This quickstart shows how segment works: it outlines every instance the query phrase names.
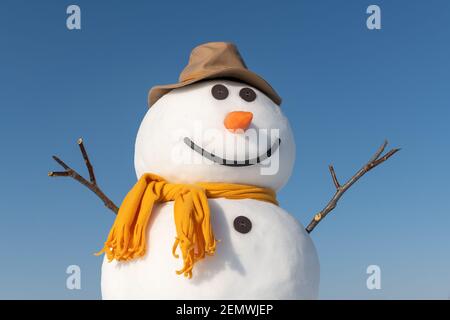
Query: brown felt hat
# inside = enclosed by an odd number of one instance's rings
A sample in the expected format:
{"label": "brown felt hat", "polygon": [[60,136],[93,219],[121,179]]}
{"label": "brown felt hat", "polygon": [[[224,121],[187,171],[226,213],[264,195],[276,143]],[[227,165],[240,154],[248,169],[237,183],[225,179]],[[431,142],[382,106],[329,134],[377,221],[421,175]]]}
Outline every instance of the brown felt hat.
{"label": "brown felt hat", "polygon": [[236,46],[232,43],[220,42],[210,42],[198,46],[192,50],[188,64],[179,76],[179,82],[174,84],[153,86],[150,91],[148,97],[148,103],[150,107],[159,99],[173,89],[179,88],[204,80],[210,79],[225,78],[234,79],[252,86],[263,92],[279,106],[281,103],[281,98],[271,86],[261,77],[252,71],[248,70]]}

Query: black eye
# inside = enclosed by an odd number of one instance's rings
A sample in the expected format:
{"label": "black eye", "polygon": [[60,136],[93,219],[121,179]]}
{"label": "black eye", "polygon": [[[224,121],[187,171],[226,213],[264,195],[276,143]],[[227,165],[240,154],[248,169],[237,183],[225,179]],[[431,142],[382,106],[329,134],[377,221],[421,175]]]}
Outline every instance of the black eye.
{"label": "black eye", "polygon": [[212,86],[211,92],[214,98],[219,100],[223,100],[227,98],[229,93],[227,88],[223,85],[219,84]]}
{"label": "black eye", "polygon": [[252,225],[251,220],[244,216],[239,216],[234,219],[233,225],[236,231],[245,234],[251,231]]}
{"label": "black eye", "polygon": [[256,95],[255,91],[250,88],[242,88],[239,93],[240,97],[244,100],[248,102],[251,102],[255,100],[256,99]]}

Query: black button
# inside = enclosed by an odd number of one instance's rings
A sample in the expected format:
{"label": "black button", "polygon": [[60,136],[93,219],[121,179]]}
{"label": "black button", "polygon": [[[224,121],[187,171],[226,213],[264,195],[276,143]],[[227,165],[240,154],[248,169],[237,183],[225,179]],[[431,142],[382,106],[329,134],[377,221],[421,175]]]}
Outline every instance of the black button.
{"label": "black button", "polygon": [[255,91],[250,88],[245,87],[240,90],[239,94],[242,99],[248,102],[251,102],[255,100],[256,99],[256,95]]}
{"label": "black button", "polygon": [[245,234],[251,231],[252,225],[251,221],[246,217],[244,216],[239,216],[234,219],[234,223],[233,224],[235,229],[239,232]]}
{"label": "black button", "polygon": [[212,87],[211,92],[214,98],[218,100],[223,100],[227,98],[229,93],[227,88],[223,85],[221,84],[217,84]]}

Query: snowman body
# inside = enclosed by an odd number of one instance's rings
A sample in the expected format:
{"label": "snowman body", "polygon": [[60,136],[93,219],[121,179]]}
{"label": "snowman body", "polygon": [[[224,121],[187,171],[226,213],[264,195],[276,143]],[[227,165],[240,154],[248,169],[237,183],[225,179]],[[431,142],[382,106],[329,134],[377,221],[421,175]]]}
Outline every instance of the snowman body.
{"label": "snowman body", "polygon": [[[159,205],[153,213],[149,225],[147,243],[148,252],[143,258],[128,262],[109,262],[105,258],[102,268],[102,299],[316,299],[318,294],[319,266],[315,248],[309,236],[295,218],[279,207],[271,204],[249,199],[240,200],[210,199],[209,203],[212,214],[212,223],[218,241],[216,255],[201,260],[195,265],[193,277],[188,279],[175,273],[182,267],[182,258],[175,259],[171,252],[173,242],[176,235],[173,220],[173,201]],[[234,228],[234,219],[242,215],[251,221],[251,230],[244,234]]]}
{"label": "snowman body", "polygon": [[[214,255],[206,257],[195,264],[191,280],[175,273],[182,268],[182,257],[176,259],[172,254],[172,246],[176,236],[172,201],[158,204],[152,212],[147,231],[147,250],[143,257],[125,262],[104,260],[102,268],[102,295],[105,299],[317,299],[319,282],[319,264],[315,248],[310,237],[299,222],[280,207],[270,203],[249,199],[234,200],[219,198],[208,200],[214,233],[219,242]],[[193,184],[203,182],[228,183],[252,185],[277,191],[289,180],[295,160],[295,142],[290,126],[280,107],[261,91],[244,83],[216,78],[170,91],[153,104],[146,114],[139,128],[135,146],[135,169],[138,178],[147,173],[155,173],[171,183]],[[227,120],[230,115],[246,115],[246,122],[241,131],[230,131]],[[251,222],[251,229],[242,234],[235,226],[235,219],[241,215]],[[217,96],[217,85],[222,96]],[[234,121],[240,126],[244,122]],[[250,93],[251,100],[244,93]]]}

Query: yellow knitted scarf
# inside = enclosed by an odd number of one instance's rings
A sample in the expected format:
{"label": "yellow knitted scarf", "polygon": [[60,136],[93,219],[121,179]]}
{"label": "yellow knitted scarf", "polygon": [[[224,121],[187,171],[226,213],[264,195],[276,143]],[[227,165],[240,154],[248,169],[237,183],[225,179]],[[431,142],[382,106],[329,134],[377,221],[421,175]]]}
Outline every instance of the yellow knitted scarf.
{"label": "yellow knitted scarf", "polygon": [[275,192],[269,189],[248,185],[220,183],[175,184],[169,183],[159,176],[152,174],[144,174],[125,197],[103,248],[97,255],[105,253],[110,262],[114,259],[122,262],[143,256],[146,251],[146,235],[148,222],[155,203],[162,202],[174,201],[174,220],[177,234],[172,250],[173,255],[177,258],[176,249],[180,247],[184,264],[182,269],[176,272],[191,279],[193,266],[197,261],[215,253],[217,241],[213,233],[210,217],[210,211],[207,199],[212,198],[243,199],[251,199],[269,202],[278,205]]}

